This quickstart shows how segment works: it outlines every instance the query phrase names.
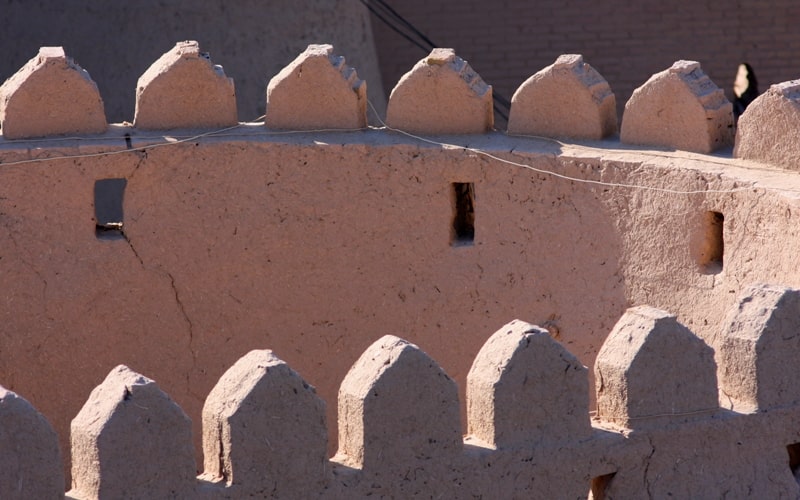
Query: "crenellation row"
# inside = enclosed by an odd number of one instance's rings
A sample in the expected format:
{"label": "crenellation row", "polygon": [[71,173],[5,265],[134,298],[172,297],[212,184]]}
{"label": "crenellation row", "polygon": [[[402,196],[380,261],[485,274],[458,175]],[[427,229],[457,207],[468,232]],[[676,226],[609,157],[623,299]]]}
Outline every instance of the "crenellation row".
{"label": "crenellation row", "polygon": [[[636,476],[626,467],[653,467],[653,442],[679,442],[733,425],[770,427],[772,433],[786,425],[786,412],[797,416],[800,393],[788,368],[800,353],[800,336],[796,334],[796,319],[800,313],[800,290],[758,284],[746,290],[714,342],[714,350],[668,313],[642,305],[626,311],[600,349],[596,364],[597,415],[590,419],[587,368],[542,328],[515,319],[495,332],[478,353],[467,378],[467,437],[462,441],[458,393],[455,382],[422,349],[390,334],[378,339],[356,361],[341,384],[338,399],[339,452],[331,459],[326,458],[327,437],[324,402],[301,376],[269,350],[251,351],[234,364],[220,379],[206,399],[202,415],[204,473],[195,478],[190,419],[153,380],[118,365],[92,393],[71,425],[72,481],[71,498],[238,498],[249,496],[346,498],[375,492],[394,497],[421,491],[461,497],[465,491],[491,493],[499,477],[524,477],[503,488],[531,488],[539,475],[538,491],[572,491],[584,480],[608,492],[636,491]],[[1,498],[63,498],[64,483],[56,435],[43,417],[26,400],[0,387],[0,461],[6,472],[0,479]],[[724,455],[730,444],[722,440],[703,453],[709,456]],[[677,447],[678,461],[696,452]],[[532,464],[533,456],[548,456],[543,464]],[[661,478],[679,472],[652,470]],[[795,428],[786,428],[785,435],[795,436]],[[761,448],[744,451],[757,456]]]}
{"label": "crenellation row", "polygon": [[[566,54],[522,83],[512,97],[507,133],[579,140],[599,140],[619,134],[621,143],[669,148],[706,153],[733,146],[735,157],[771,163],[787,169],[797,169],[800,148],[793,139],[800,129],[800,94],[797,81],[776,84],[751,104],[735,126],[731,102],[695,61],[677,61],[671,67],[650,77],[627,101],[620,128],[614,93],[606,80],[578,54]],[[74,134],[88,135],[103,133],[107,127],[102,98],[88,73],[66,56],[61,47],[42,47],[40,52],[0,87],[0,134],[7,140]],[[385,126],[415,134],[479,134],[494,130],[493,88],[451,49],[436,48],[403,76],[390,94]],[[133,127],[151,130],[228,127],[238,124],[234,83],[195,41],[180,42],[151,65],[138,80]],[[267,128],[296,130],[361,129],[368,125],[367,85],[330,45],[312,45],[267,83],[265,124]]]}

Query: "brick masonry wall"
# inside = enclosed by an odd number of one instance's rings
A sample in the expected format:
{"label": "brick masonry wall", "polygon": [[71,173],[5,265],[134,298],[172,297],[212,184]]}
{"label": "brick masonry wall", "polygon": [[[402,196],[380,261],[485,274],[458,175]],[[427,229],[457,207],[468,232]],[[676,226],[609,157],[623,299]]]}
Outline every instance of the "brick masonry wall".
{"label": "brick masonry wall", "polygon": [[61,45],[77,63],[90,72],[102,95],[108,122],[132,121],[137,79],[154,60],[181,40],[198,40],[201,50],[209,52],[215,63],[223,66],[227,75],[235,79],[239,121],[253,120],[264,113],[266,88],[269,80],[311,43],[331,43],[377,92],[371,99],[379,111],[385,107],[385,101],[379,97],[380,84],[366,9],[355,0],[308,0],[300,10],[292,0],[264,2],[245,0],[234,2],[216,0],[159,2],[154,0],[142,0],[135,2],[98,2],[42,0],[31,2],[0,0],[0,47],[4,53],[0,60],[0,84],[12,75],[43,46]]}
{"label": "brick masonry wall", "polygon": [[[739,62],[750,62],[757,76],[762,93],[772,84],[799,78],[800,33],[795,21],[800,15],[800,4],[791,0],[736,2],[714,2],[707,0],[684,2],[675,0],[630,2],[622,0],[591,2],[575,0],[544,0],[533,2],[509,0],[490,2],[470,0],[433,2],[421,0],[391,2],[393,8],[440,46],[454,48],[499,94],[510,99],[517,87],[531,75],[553,62],[562,53],[578,53],[607,79],[616,95],[620,114],[632,92],[653,74],[668,68],[676,59],[698,60],[709,77],[732,98],[732,85]],[[373,29],[383,81],[388,94],[401,76],[426,54],[372,16]]]}

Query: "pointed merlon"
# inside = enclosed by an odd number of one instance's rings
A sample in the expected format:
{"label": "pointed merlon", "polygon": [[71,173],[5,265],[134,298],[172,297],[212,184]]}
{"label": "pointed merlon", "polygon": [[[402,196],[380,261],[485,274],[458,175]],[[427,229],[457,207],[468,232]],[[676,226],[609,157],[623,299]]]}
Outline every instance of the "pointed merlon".
{"label": "pointed merlon", "polygon": [[271,79],[268,85],[265,124],[268,128],[295,130],[334,129],[358,129],[366,127],[367,86],[365,81],[359,79],[355,69],[346,65],[344,57],[335,55],[331,45],[309,45],[307,49],[292,62]]}
{"label": "pointed merlon", "polygon": [[469,65],[466,61],[456,55],[453,49],[437,48],[432,51],[429,56],[421,60],[407,73],[403,76],[393,90],[388,103],[386,124],[390,127],[413,133],[424,134],[474,134],[487,132],[493,128],[493,112],[492,89]]}
{"label": "pointed merlon", "polygon": [[541,328],[516,319],[495,332],[483,346],[474,361],[467,377],[467,410],[469,434],[496,448],[533,447],[546,443],[558,443],[584,439],[590,436],[588,369]]}
{"label": "pointed merlon", "polygon": [[800,315],[800,290],[770,285],[753,285],[744,292],[728,317],[726,328],[716,343],[716,354],[718,363],[721,403],[739,412],[763,411],[800,404],[800,393],[794,368],[800,355],[800,337],[797,330],[797,319]]}
{"label": "pointed merlon", "polygon": [[455,383],[431,358],[416,346],[394,336],[386,335],[369,347],[354,364],[340,386],[338,401],[339,425],[339,459],[349,466],[362,469],[371,473],[396,474],[403,470],[402,464],[422,459],[447,464],[461,451],[461,437],[458,395]]}
{"label": "pointed merlon", "polygon": [[19,139],[71,134],[97,134],[105,132],[107,125],[103,103],[95,83],[87,72],[66,56],[62,47],[42,47],[37,56],[29,61],[0,87],[0,132],[5,139]]}
{"label": "pointed merlon", "polygon": [[570,54],[559,56],[555,63],[534,74],[519,87],[512,98],[508,126],[508,134],[598,140],[617,133],[618,122],[616,108],[616,99],[608,83],[597,71],[584,61],[581,55]]}
{"label": "pointed merlon", "polygon": [[312,387],[284,362],[268,350],[255,350],[240,358],[221,378],[209,395],[203,409],[203,443],[205,462],[205,478],[212,481],[222,481],[234,488],[238,497],[259,496],[267,482],[271,485],[271,497],[313,497],[315,493],[323,489],[326,460],[327,435],[324,404]]}
{"label": "pointed merlon", "polygon": [[234,83],[233,79],[226,76],[222,67],[212,63],[208,55],[200,52],[199,45],[197,41],[185,41],[176,43],[174,48],[155,61],[139,79],[137,84],[134,126],[141,129],[160,130],[182,128],[207,128],[232,126],[238,123]]}
{"label": "pointed merlon", "polygon": [[643,85],[635,90],[625,106],[620,136],[622,143],[664,147],[701,153],[708,153],[733,144],[733,123],[732,104],[728,101],[723,92],[702,70],[699,63],[692,61],[677,61],[668,69],[654,75]]}
{"label": "pointed merlon", "polygon": [[767,163],[796,171],[800,170],[800,143],[797,139],[800,134],[800,80],[794,80],[773,85],[763,94],[753,101],[739,119],[734,150],[735,157]]}
{"label": "pointed merlon", "polygon": [[3,472],[3,477],[0,481],[0,499],[53,499],[64,498],[64,477],[57,435],[46,419],[25,399],[0,386],[0,468]]}
{"label": "pointed merlon", "polygon": [[687,328],[678,322],[676,317],[665,312],[648,306],[629,308],[617,323],[599,351],[595,365],[595,375],[597,390],[597,415],[600,419],[633,429],[650,427],[708,417],[716,413],[718,406],[716,370],[713,350]]}
{"label": "pointed merlon", "polygon": [[103,382],[92,391],[89,398],[71,424],[72,472],[73,496],[83,498],[191,498],[194,489],[195,465],[191,439],[191,422],[182,410],[151,380],[121,365],[112,370]]}

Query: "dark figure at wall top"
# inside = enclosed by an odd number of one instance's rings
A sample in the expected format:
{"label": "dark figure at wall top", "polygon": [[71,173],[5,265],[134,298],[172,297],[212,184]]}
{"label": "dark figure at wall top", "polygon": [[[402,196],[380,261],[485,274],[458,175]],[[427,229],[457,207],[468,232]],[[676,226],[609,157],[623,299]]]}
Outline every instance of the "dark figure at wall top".
{"label": "dark figure at wall top", "polygon": [[733,104],[734,119],[738,121],[739,116],[743,113],[748,105],[759,96],[757,79],[752,67],[747,63],[740,63],[733,88],[735,96]]}

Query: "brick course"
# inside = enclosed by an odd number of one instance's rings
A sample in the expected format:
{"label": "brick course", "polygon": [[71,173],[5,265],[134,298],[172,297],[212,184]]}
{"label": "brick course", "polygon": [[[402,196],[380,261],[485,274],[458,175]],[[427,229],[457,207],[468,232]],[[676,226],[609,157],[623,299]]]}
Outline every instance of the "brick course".
{"label": "brick course", "polygon": [[[710,78],[732,98],[732,84],[739,62],[749,62],[755,70],[762,93],[772,84],[798,78],[800,33],[792,23],[800,16],[800,4],[791,0],[753,1],[730,7],[708,0],[682,2],[674,0],[630,3],[622,0],[602,2],[540,0],[536,2],[507,0],[500,2],[407,0],[393,3],[393,8],[440,46],[454,48],[494,89],[495,93],[509,98],[523,81],[565,53],[579,53],[607,79],[616,95],[620,113],[633,91],[655,73],[664,70],[680,59],[699,61]],[[373,16],[373,29],[383,81],[388,93],[403,74],[426,54],[398,35]]]}

